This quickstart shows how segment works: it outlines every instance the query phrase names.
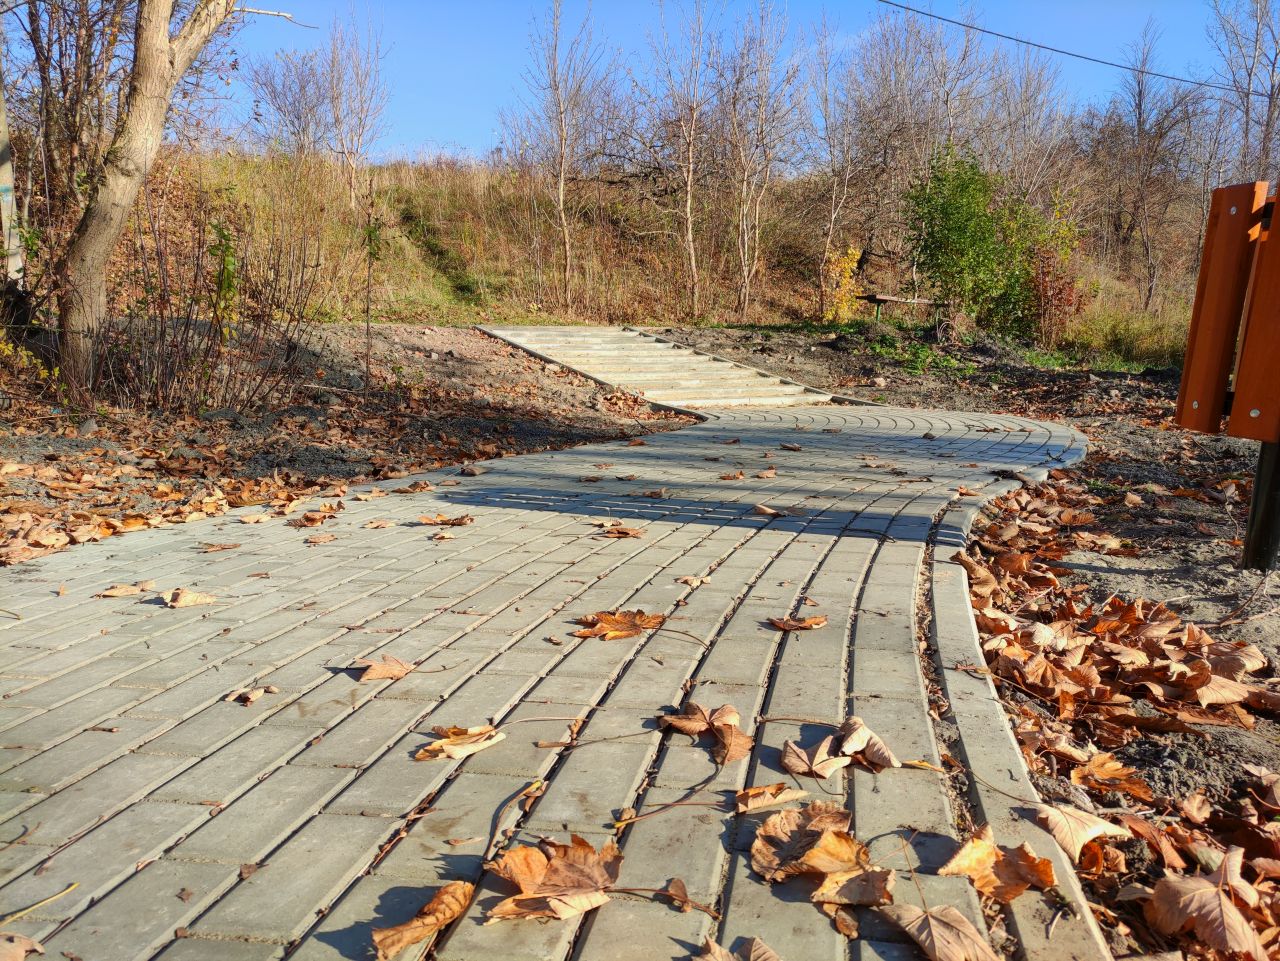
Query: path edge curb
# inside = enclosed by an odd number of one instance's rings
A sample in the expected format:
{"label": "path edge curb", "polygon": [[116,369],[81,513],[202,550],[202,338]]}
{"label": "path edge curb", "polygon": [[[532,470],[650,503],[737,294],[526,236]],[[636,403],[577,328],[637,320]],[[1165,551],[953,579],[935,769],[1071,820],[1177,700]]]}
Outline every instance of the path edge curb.
{"label": "path edge curb", "polygon": [[[1110,961],[1113,956],[1092,911],[1073,864],[1048,831],[1035,822],[1032,810],[1001,792],[1041,801],[991,677],[956,669],[961,664],[986,664],[970,599],[968,575],[962,566],[948,559],[952,552],[966,550],[973,523],[990,502],[1025,486],[1020,480],[1003,480],[984,488],[982,502],[951,506],[943,515],[934,538],[935,557],[930,573],[932,640],[938,658],[943,691],[951,709],[950,720],[957,726],[965,769],[973,774],[967,795],[981,821],[991,826],[1000,845],[1012,846],[1030,843],[1036,854],[1052,861],[1059,888],[1071,904],[1076,915],[1057,911],[1048,899],[1031,891],[1007,905],[1005,915],[1025,961]],[[1087,451],[1082,435],[1075,433],[1072,444],[1049,462],[1021,472],[1029,480],[1043,484],[1054,467],[1068,468],[1083,461]]]}

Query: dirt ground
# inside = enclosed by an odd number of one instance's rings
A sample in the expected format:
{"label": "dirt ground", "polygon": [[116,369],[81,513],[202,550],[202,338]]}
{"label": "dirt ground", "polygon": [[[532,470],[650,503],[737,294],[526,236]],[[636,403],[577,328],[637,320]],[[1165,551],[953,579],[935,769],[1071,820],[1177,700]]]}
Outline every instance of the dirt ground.
{"label": "dirt ground", "polygon": [[163,523],[192,522],[248,503],[286,504],[296,497],[340,493],[344,484],[391,479],[467,461],[566,447],[679,427],[690,421],[655,411],[633,396],[611,393],[583,377],[535,360],[473,329],[382,324],[373,328],[371,392],[363,391],[365,334],[361,326],[324,327],[314,377],[289,407],[246,416],[227,409],[174,418],[105,410],[89,415],[68,416],[51,403],[19,403],[0,410],[0,564],[16,563],[72,545]]}
{"label": "dirt ground", "polygon": [[[995,344],[950,350],[954,369],[913,371],[906,362],[881,357],[859,342],[817,334],[745,329],[703,328],[669,333],[693,346],[831,390],[888,404],[1010,413],[1070,424],[1088,437],[1091,446],[1086,462],[1074,472],[1102,502],[1096,527],[1138,547],[1135,558],[1076,553],[1064,561],[1097,602],[1115,595],[1163,601],[1185,619],[1207,628],[1215,639],[1255,643],[1271,660],[1271,675],[1280,664],[1280,578],[1238,568],[1257,444],[1184,431],[1171,422],[1178,389],[1178,372],[1158,370],[1134,374],[1039,369],[1020,362]],[[1119,752],[1120,759],[1141,769],[1157,793],[1179,797],[1200,786],[1226,794],[1242,777],[1244,763],[1280,769],[1280,726],[1263,718],[1252,732],[1220,727],[1208,730],[1209,739],[1176,734],[1144,738]],[[1142,498],[1142,506],[1127,506],[1127,492]],[[1212,627],[1225,619],[1244,622]]]}

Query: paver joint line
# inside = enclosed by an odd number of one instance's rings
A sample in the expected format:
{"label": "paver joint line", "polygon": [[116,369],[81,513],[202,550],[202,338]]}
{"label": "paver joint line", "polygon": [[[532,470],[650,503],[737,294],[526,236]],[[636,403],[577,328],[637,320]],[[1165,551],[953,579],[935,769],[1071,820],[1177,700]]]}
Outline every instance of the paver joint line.
{"label": "paver joint line", "polygon": [[[21,932],[92,959],[289,957],[305,961],[366,957],[370,928],[407,921],[438,885],[461,878],[481,884],[473,907],[436,948],[439,961],[686,958],[682,944],[760,936],[785,958],[843,961],[863,956],[802,896],[772,890],[749,870],[752,825],[709,807],[677,807],[622,830],[623,886],[652,888],[681,873],[697,899],[719,905],[720,923],[624,896],[585,922],[480,924],[501,885],[483,871],[489,838],[518,843],[573,830],[595,843],[612,836],[619,810],[667,805],[701,784],[708,798],[789,778],[779,760],[785,739],[811,746],[847,713],[858,713],[902,757],[939,757],[917,651],[916,590],[930,599],[937,650],[956,661],[977,657],[963,572],[942,559],[963,544],[978,502],[956,498],[961,486],[992,495],[1083,457],[1084,439],[1069,429],[1008,417],[835,404],[822,394],[631,331],[497,330],[566,366],[645,381],[629,352],[664,355],[645,382],[675,407],[723,401],[682,432],[495,461],[488,472],[422,493],[355,502],[327,527],[338,539],[319,548],[284,523],[241,526],[233,513],[200,531],[148,531],[50,556],[6,573],[6,605],[25,618],[0,625],[0,913],[38,901],[74,875],[81,888],[22,919]],[[897,868],[905,852],[930,903],[952,902],[984,923],[971,888],[928,873],[955,848],[955,816],[942,779],[919,769],[839,773],[821,786],[843,794],[874,856]],[[1025,774],[991,687],[940,671],[963,756]],[[706,748],[655,723],[687,700],[736,706],[757,742],[751,756],[717,771]],[[1077,885],[1063,885],[1081,916],[1059,925],[1054,945],[1034,933],[1043,913],[1029,894],[1009,918],[1029,961],[1050,961],[1067,942],[1080,957],[1107,957]],[[465,760],[415,761],[432,727],[536,719],[506,727],[504,741]],[[208,611],[171,610],[89,595],[142,574],[218,596]],[[612,641],[571,636],[586,613],[635,608],[667,616],[666,628]],[[975,810],[999,831],[1043,845],[996,793],[975,796]],[[360,684],[352,661],[389,655],[416,666],[404,679]],[[885,957],[912,957],[902,935],[869,917],[863,930]],[[192,560],[191,545],[231,526],[242,548]],[[441,542],[416,517],[435,513],[476,519]],[[786,634],[769,617],[827,615],[827,627]],[[222,698],[254,685],[272,689],[245,708]],[[546,788],[529,804],[506,804],[542,778]],[[638,529],[640,536],[608,538],[609,525]],[[582,748],[560,748],[575,723]],[[902,882],[894,893],[917,900],[916,885]]]}

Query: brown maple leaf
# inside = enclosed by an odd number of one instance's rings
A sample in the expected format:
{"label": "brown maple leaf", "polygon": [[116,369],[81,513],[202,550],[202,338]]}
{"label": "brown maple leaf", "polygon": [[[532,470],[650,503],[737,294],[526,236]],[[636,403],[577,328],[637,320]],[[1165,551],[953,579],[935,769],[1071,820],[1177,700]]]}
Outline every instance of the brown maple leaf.
{"label": "brown maple leaf", "polygon": [[463,914],[469,905],[474,892],[474,885],[464,881],[454,881],[439,889],[427,904],[420,909],[414,918],[400,925],[386,928],[374,928],[371,933],[378,961],[388,961],[405,948],[434,938],[442,928],[451,923]]}
{"label": "brown maple leaf", "polygon": [[669,715],[659,715],[657,720],[660,727],[669,727],[695,738],[719,725],[736,725],[740,723],[740,713],[731,705],[723,705],[710,712],[695,702],[688,701],[681,714]]}
{"label": "brown maple leaf", "polygon": [[894,904],[875,909],[900,926],[932,961],[999,961],[998,957],[981,934],[957,908],[949,905],[938,906],[925,910],[910,904]]}
{"label": "brown maple leaf", "polygon": [[837,731],[840,753],[848,756],[877,772],[885,768],[894,768],[901,767],[901,763],[878,735],[876,735],[858,716],[848,716]]}
{"label": "brown maple leaf", "polygon": [[807,750],[798,746],[794,741],[788,740],[784,742],[781,757],[782,767],[790,774],[825,779],[850,764],[852,758],[837,751],[835,735],[830,735],[815,746]]}
{"label": "brown maple leaf", "polygon": [[790,616],[779,618],[771,617],[767,621],[776,628],[783,631],[799,631],[816,629],[827,625],[828,619],[825,615],[816,615],[803,618],[798,618]]}
{"label": "brown maple leaf", "polygon": [[567,920],[599,907],[610,900],[607,891],[617,882],[623,856],[613,841],[607,841],[598,852],[589,842],[574,834],[569,845],[543,839],[538,847],[519,846],[506,850],[490,867],[495,874],[515,885],[521,892],[498,903],[487,913],[490,918],[552,918]]}
{"label": "brown maple leaf", "polygon": [[722,766],[739,760],[749,755],[754,743],[753,738],[740,729],[740,713],[731,705],[723,705],[711,712],[692,701],[687,703],[683,713],[675,715],[660,715],[657,719],[660,727],[669,727],[695,738],[706,732],[712,733],[717,740],[712,753],[716,763]]}
{"label": "brown maple leaf", "polygon": [[1090,841],[1103,837],[1116,837],[1127,838],[1132,835],[1124,828],[1068,805],[1056,805],[1038,804],[1032,806],[1037,813],[1036,820],[1048,830],[1061,847],[1075,862],[1079,862],[1081,851]]}
{"label": "brown maple leaf", "polygon": [[1173,934],[1192,927],[1197,938],[1212,949],[1253,958],[1257,961],[1267,961],[1267,951],[1254,928],[1233,902],[1230,892],[1209,878],[1201,876],[1189,877],[1167,875],[1157,882],[1147,909],[1147,916],[1154,927],[1165,934]]}
{"label": "brown maple leaf", "polygon": [[845,832],[850,828],[851,813],[838,805],[825,802],[813,802],[800,809],[784,809],[768,817],[758,830],[751,848],[752,869],[768,881],[781,881],[801,873],[810,873],[813,869],[802,861],[803,856],[820,841],[824,833],[831,830]]}
{"label": "brown maple leaf", "polygon": [[1057,883],[1050,860],[1037,857],[1027,843],[1013,849],[1003,849],[997,846],[990,826],[984,826],[938,871],[939,875],[968,877],[980,894],[1008,904],[1031,886],[1046,890]]}
{"label": "brown maple leaf", "polygon": [[1136,769],[1121,764],[1112,753],[1098,753],[1089,758],[1086,763],[1073,769],[1070,774],[1071,781],[1084,787],[1104,792],[1111,791],[1118,791],[1144,801],[1151,801],[1154,795],[1146,782],[1136,776]]}
{"label": "brown maple leaf", "polygon": [[462,759],[494,745],[505,738],[506,734],[490,725],[481,725],[467,728],[438,726],[432,728],[432,732],[439,739],[425,745],[416,752],[414,760],[433,760],[443,758]]}
{"label": "brown maple leaf", "polygon": [[356,659],[351,666],[364,669],[359,678],[360,682],[386,679],[397,680],[402,678],[413,672],[415,666],[388,654],[384,654],[380,663],[364,658]]}
{"label": "brown maple leaf", "polygon": [[648,614],[640,609],[628,611],[599,612],[581,617],[574,622],[583,625],[584,629],[572,633],[572,636],[585,638],[597,637],[607,640],[624,639],[638,635],[645,631],[657,629],[665,623],[666,617],[661,614]]}

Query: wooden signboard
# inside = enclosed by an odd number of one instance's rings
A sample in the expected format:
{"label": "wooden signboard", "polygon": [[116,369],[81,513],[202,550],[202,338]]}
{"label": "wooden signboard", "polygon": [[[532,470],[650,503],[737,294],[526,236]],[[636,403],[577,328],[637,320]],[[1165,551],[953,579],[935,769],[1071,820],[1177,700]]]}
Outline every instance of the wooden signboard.
{"label": "wooden signboard", "polygon": [[[1221,429],[1254,260],[1259,248],[1268,183],[1259,182],[1219,188],[1213,191],[1175,420],[1186,429],[1217,434]],[[1280,243],[1272,253],[1280,257]]]}

